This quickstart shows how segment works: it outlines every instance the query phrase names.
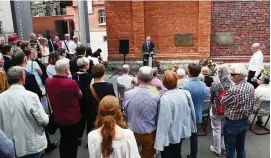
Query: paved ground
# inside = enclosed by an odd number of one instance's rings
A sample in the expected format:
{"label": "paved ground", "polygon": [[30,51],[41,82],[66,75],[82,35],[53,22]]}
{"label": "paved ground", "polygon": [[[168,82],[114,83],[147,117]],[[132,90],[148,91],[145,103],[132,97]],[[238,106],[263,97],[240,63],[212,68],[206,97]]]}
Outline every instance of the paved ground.
{"label": "paved ground", "polygon": [[[256,135],[249,131],[247,134],[246,141],[246,148],[247,158],[269,158],[270,156],[270,135],[264,135],[260,136]],[[210,124],[208,126],[208,135],[199,137],[199,147],[198,158],[217,158],[214,154],[209,151],[209,147],[212,143],[212,136]],[[78,154],[77,158],[88,158],[88,149],[83,146],[85,145],[81,145],[78,150]],[[183,156],[188,154],[190,149],[189,145],[190,143],[189,139],[188,139],[184,141],[182,148],[182,154]],[[59,158],[59,150],[57,149],[46,155],[45,156],[44,158]],[[108,79],[112,72],[107,72],[105,76],[105,80],[114,84],[115,86],[117,76],[115,76],[110,79]],[[55,135],[51,136],[51,140],[58,140],[60,139],[59,130]],[[84,137],[84,141],[87,142],[87,139],[85,135]],[[270,124],[268,124],[267,128],[270,128]],[[116,86],[115,89],[116,91]]]}

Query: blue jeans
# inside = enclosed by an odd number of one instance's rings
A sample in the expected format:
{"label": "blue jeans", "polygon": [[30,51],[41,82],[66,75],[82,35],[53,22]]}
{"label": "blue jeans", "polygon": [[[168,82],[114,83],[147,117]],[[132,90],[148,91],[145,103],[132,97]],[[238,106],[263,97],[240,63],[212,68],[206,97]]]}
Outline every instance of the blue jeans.
{"label": "blue jeans", "polygon": [[234,158],[236,157],[235,150],[237,154],[237,158],[246,158],[245,145],[245,139],[247,131],[248,131],[249,125],[248,119],[236,120],[230,120],[226,119],[223,131],[224,131],[224,138],[226,150],[226,157],[229,158]]}
{"label": "blue jeans", "polygon": [[24,157],[18,157],[21,158],[40,158],[41,154],[42,153],[34,153],[36,154],[31,154],[23,156]]}

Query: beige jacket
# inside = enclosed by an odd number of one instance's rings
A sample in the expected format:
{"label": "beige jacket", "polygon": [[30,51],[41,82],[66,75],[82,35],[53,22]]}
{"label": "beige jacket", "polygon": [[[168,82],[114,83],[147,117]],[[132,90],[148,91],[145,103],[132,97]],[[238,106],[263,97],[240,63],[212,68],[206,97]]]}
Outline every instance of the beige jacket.
{"label": "beige jacket", "polygon": [[14,141],[13,142],[16,154],[17,157],[21,157],[27,155],[41,152],[43,150],[47,147],[47,142],[43,126],[47,124],[49,121],[48,115],[45,112],[41,104],[38,96],[34,93],[27,90],[21,85],[12,85],[9,89],[4,92],[0,94],[0,127],[10,140]]}

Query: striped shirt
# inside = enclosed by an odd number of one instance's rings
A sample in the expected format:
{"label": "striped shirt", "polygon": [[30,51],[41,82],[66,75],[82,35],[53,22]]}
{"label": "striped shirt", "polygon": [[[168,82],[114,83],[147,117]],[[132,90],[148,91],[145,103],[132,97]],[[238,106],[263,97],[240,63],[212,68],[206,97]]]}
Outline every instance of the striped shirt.
{"label": "striped shirt", "polygon": [[156,92],[153,88],[149,88],[152,86],[139,85],[133,89],[126,92],[125,93],[124,97],[123,106],[126,116],[128,124],[129,129],[130,129],[137,134],[145,134],[153,132],[156,129],[157,125],[157,118],[158,108],[159,98],[160,100],[159,94],[156,88]]}
{"label": "striped shirt", "polygon": [[248,118],[249,116],[252,112],[254,104],[254,87],[249,83],[243,80],[228,90],[224,97],[222,98],[221,103],[225,108],[225,114],[224,112],[225,117],[231,120],[239,120]]}

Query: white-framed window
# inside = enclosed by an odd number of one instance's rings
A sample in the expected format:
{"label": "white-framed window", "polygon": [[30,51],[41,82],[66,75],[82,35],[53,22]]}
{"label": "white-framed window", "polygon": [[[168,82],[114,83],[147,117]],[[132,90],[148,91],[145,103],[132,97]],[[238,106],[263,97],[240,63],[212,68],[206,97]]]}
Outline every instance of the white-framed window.
{"label": "white-framed window", "polygon": [[1,20],[0,23],[0,35],[3,35],[3,24]]}
{"label": "white-framed window", "polygon": [[99,24],[105,24],[106,23],[106,19],[105,10],[99,10]]}

